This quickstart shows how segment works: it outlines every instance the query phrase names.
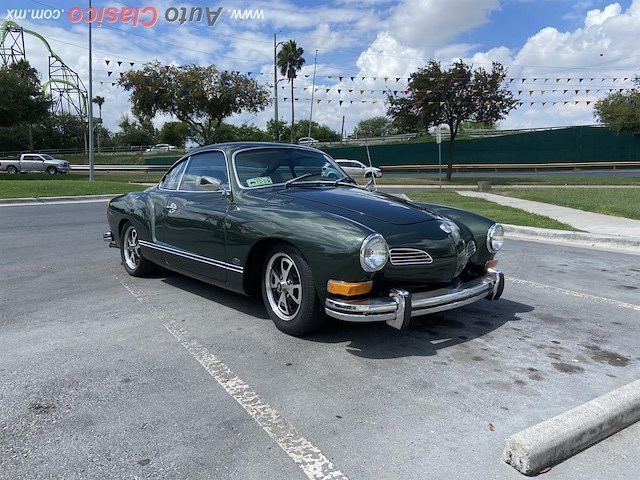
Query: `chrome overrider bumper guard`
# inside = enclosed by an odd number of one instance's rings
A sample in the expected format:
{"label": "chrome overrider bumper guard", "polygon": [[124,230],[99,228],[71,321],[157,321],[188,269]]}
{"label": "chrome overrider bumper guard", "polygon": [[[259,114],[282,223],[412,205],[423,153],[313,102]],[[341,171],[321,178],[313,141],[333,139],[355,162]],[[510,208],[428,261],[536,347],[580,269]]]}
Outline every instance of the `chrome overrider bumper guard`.
{"label": "chrome overrider bumper guard", "polygon": [[110,231],[103,234],[103,240],[107,242],[109,242],[109,247],[112,248],[118,248],[118,246],[114,240],[113,233]]}
{"label": "chrome overrider bumper guard", "polygon": [[484,298],[491,300],[497,300],[501,296],[504,286],[504,274],[499,270],[489,268],[484,276],[453,287],[424,292],[413,293],[400,289],[392,289],[387,297],[359,299],[343,299],[327,298],[325,304],[325,310],[328,315],[336,319],[353,322],[365,322],[384,321],[391,326],[398,329],[403,329],[407,327],[411,317],[448,310],[466,305]]}

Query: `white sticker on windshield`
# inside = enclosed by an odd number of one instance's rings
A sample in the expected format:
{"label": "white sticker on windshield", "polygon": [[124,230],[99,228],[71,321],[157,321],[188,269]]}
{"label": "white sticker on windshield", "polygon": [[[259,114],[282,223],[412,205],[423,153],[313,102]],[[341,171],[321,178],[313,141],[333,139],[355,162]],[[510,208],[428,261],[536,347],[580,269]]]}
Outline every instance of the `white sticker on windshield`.
{"label": "white sticker on windshield", "polygon": [[254,187],[259,186],[270,185],[274,183],[270,176],[263,176],[265,177],[261,177],[251,178],[246,180],[246,183],[248,187]]}

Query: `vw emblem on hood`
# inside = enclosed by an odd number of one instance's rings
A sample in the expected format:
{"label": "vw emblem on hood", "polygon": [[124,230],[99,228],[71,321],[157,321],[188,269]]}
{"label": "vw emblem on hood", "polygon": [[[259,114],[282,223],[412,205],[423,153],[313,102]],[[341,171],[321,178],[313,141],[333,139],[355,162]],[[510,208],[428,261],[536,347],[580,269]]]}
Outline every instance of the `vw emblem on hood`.
{"label": "vw emblem on hood", "polygon": [[445,232],[445,233],[450,234],[452,233],[454,229],[452,223],[447,221],[440,223],[440,229]]}

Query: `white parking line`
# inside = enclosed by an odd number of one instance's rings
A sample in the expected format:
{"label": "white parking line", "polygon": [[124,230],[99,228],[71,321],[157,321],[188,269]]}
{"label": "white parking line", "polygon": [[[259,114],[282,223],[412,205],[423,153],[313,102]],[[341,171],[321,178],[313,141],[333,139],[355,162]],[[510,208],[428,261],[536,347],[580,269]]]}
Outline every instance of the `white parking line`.
{"label": "white parking line", "polygon": [[[205,347],[200,343],[176,320],[172,320],[163,325],[193,357],[197,360],[216,381],[223,388],[280,447],[303,471],[307,478],[314,480],[348,480],[348,477],[335,467],[331,461],[323,455],[321,451],[305,438],[281,415],[265,401],[229,368]],[[142,291],[126,284],[123,278],[116,275],[123,287],[135,298],[142,303],[157,316],[161,315],[147,298]]]}
{"label": "white parking line", "polygon": [[196,340],[174,320],[164,325],[171,334],[178,340],[218,383],[223,389],[243,407],[252,418],[282,449],[304,472],[309,479],[341,479],[348,480],[346,476],[335,467],[330,460],[323,455],[320,450],[298,433],[295,428],[222,362],[205,347]]}
{"label": "white parking line", "polygon": [[571,296],[582,299],[600,302],[619,307],[640,311],[640,305],[631,304],[610,299],[574,291],[558,287],[551,286],[514,278],[507,277],[507,280],[514,284],[524,285],[530,287],[548,291],[551,291]]}

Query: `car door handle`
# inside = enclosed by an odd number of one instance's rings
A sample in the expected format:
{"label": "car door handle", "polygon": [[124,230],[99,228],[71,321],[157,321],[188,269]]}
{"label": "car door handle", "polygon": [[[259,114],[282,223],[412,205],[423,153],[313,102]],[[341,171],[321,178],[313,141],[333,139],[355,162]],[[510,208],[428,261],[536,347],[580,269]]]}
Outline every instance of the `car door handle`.
{"label": "car door handle", "polygon": [[176,204],[174,203],[170,203],[166,208],[168,212],[168,213],[172,214],[176,212],[178,208]]}

